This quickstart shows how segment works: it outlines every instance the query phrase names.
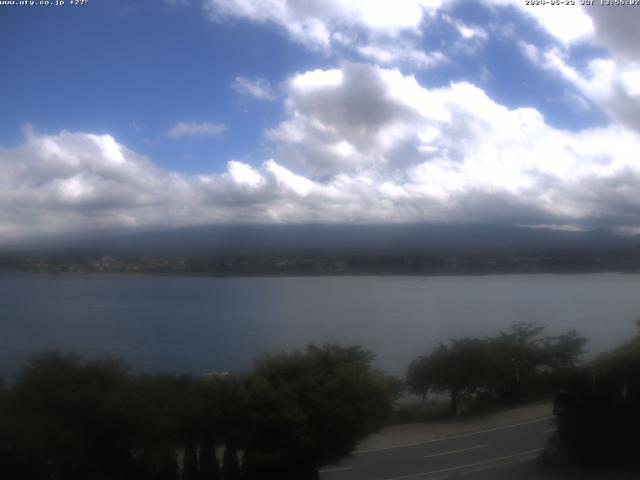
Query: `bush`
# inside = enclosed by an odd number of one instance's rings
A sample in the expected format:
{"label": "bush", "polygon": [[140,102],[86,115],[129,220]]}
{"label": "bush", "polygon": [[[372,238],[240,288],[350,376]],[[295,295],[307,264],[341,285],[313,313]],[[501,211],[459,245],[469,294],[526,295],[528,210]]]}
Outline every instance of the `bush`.
{"label": "bush", "polygon": [[588,465],[640,466],[637,447],[637,440],[640,435],[640,335],[631,341],[609,353],[601,356],[588,366],[570,376],[563,391],[558,394],[556,401],[556,413],[558,420],[558,434],[561,447],[565,450],[569,460],[576,463]]}
{"label": "bush", "polygon": [[[112,479],[161,480],[178,480],[181,458],[183,479],[205,478],[213,480],[221,475],[227,480],[246,478],[300,480],[317,477],[317,467],[347,456],[364,437],[378,428],[389,413],[392,395],[389,380],[370,367],[372,355],[356,347],[327,346],[322,348],[310,347],[305,352],[283,353],[263,358],[249,376],[215,375],[204,378],[161,374],[134,376],[122,362],[111,359],[85,361],[72,355],[47,353],[33,357],[21,372],[12,388],[0,388],[0,464],[7,478],[31,480],[108,480]],[[218,465],[213,454],[216,445],[225,445],[223,466]],[[244,475],[239,457],[245,450]]]}

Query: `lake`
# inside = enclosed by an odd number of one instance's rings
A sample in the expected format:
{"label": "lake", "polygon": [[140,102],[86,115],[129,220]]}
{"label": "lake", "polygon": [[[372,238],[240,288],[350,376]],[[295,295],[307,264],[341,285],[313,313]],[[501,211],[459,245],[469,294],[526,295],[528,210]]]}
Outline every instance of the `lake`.
{"label": "lake", "polygon": [[410,360],[452,337],[492,334],[518,320],[546,323],[550,335],[574,329],[588,338],[591,354],[614,346],[636,332],[635,319],[640,317],[640,274],[447,276],[439,277],[289,277],[225,278],[109,275],[61,275],[6,273],[0,275],[0,376],[12,376],[29,354],[45,349],[59,349],[89,356],[109,354],[125,359],[137,371],[163,371],[201,373],[214,370],[238,371],[250,368],[255,358],[264,353],[303,347],[309,343],[359,344],[377,353],[376,365],[390,373],[403,374]]}

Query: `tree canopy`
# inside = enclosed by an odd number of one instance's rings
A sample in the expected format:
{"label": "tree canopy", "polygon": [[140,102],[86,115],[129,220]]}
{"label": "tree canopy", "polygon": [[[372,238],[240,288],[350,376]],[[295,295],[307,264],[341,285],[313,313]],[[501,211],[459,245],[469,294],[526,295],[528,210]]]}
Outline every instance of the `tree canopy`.
{"label": "tree canopy", "polygon": [[336,462],[351,452],[364,437],[380,428],[390,411],[391,395],[387,378],[370,367],[372,354],[357,347],[343,348],[332,344],[321,348],[311,346],[304,352],[285,353],[268,356],[259,361],[247,384],[252,403],[252,437],[248,443],[248,447],[255,460],[268,464],[284,465],[283,459],[288,458],[290,472],[280,472],[276,478],[305,478],[307,466],[317,467],[327,463]]}
{"label": "tree canopy", "polygon": [[601,355],[591,362],[569,375],[564,388],[559,394],[556,400],[556,412],[558,420],[558,438],[561,446],[571,461],[589,465],[629,466],[640,467],[640,459],[637,454],[637,440],[640,433],[640,353],[640,332],[632,339],[619,347]]}
{"label": "tree canopy", "polygon": [[[99,480],[122,479],[151,480],[203,480],[253,478],[282,480],[316,478],[318,466],[347,456],[363,438],[381,426],[391,408],[391,392],[386,378],[371,367],[372,354],[359,348],[330,345],[322,347],[309,347],[306,351],[269,355],[257,362],[253,371],[242,375],[211,375],[204,377],[163,374],[134,376],[123,362],[110,358],[86,361],[76,356],[58,353],[44,353],[30,359],[11,387],[0,388],[0,467],[12,478],[40,480]],[[216,456],[215,446],[223,448],[222,466]]]}
{"label": "tree canopy", "polygon": [[492,337],[454,339],[438,345],[430,354],[417,358],[410,364],[407,374],[407,382],[411,391],[424,397],[430,392],[446,393],[450,395],[452,412],[459,414],[462,408],[461,402],[485,397],[489,399],[514,400],[527,395],[534,384],[547,374],[559,375],[563,368],[573,367],[583,353],[586,340],[573,331],[559,336],[543,336],[545,327],[530,323],[516,323],[507,330],[503,331]]}

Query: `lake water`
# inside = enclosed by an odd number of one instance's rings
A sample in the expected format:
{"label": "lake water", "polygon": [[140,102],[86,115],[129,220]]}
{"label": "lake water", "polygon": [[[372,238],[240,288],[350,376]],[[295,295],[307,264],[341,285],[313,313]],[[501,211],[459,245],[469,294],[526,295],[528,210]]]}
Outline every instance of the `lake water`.
{"label": "lake water", "polygon": [[616,274],[572,275],[519,275],[448,277],[393,277],[212,278],[108,275],[55,275],[51,274],[0,274],[0,376],[12,376],[29,354],[45,349],[62,349],[90,356],[108,353],[126,359],[137,371],[166,371],[200,373],[213,370],[241,370],[249,368],[258,354],[301,347],[313,343],[359,344],[377,353],[377,365],[390,373],[403,374],[410,360],[451,337],[492,334],[516,321],[532,321],[547,324],[549,333],[559,333],[572,329],[589,338],[591,354],[614,346],[636,332],[635,319],[640,317],[640,275]]}

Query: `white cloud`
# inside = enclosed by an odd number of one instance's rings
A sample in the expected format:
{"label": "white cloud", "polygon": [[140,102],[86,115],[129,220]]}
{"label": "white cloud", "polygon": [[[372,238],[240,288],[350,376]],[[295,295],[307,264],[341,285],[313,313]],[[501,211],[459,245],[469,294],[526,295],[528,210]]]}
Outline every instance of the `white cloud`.
{"label": "white cloud", "polygon": [[[229,16],[245,18],[254,22],[274,24],[285,30],[292,39],[305,45],[327,51],[335,44],[353,44],[353,31],[359,31],[370,37],[387,37],[396,38],[405,33],[420,34],[424,19],[434,17],[438,12],[450,10],[452,6],[461,4],[463,0],[394,0],[266,0],[258,2],[249,0],[206,0],[205,9],[214,21],[220,21]],[[485,5],[495,8],[512,8],[520,14],[532,19],[547,33],[566,45],[592,40],[594,33],[594,22],[587,9],[579,5],[568,6],[544,5],[527,6],[523,0],[481,0]],[[468,25],[445,14],[465,39],[485,40],[488,34],[481,27]],[[627,20],[631,29],[634,24]],[[625,10],[613,8],[608,10]]]}
{"label": "white cloud", "polygon": [[207,123],[179,122],[167,132],[168,136],[175,139],[181,138],[187,136],[203,136],[220,137],[226,130],[226,126],[219,123]]}
{"label": "white cloud", "polygon": [[370,44],[357,47],[357,51],[365,58],[373,60],[381,65],[394,65],[407,64],[418,69],[430,68],[445,63],[448,59],[442,52],[436,51],[428,53],[415,48],[410,45],[400,45],[396,44],[390,45],[380,45]]}
{"label": "white cloud", "polygon": [[604,226],[630,229],[640,227],[640,166],[634,153],[640,150],[640,135],[620,125],[574,132],[552,128],[538,111],[530,108],[510,109],[493,101],[479,88],[464,81],[430,90],[397,70],[347,63],[341,69],[312,71],[293,76],[286,85],[286,120],[269,132],[277,155],[257,166],[231,160],[223,172],[196,176],[167,171],[117,142],[112,136],[77,132],[43,135],[27,130],[24,145],[0,151],[0,230],[5,238],[51,232],[66,232],[116,226],[187,225],[220,222],[388,222],[404,221],[483,222],[533,225]]}
{"label": "white cloud", "polygon": [[449,15],[443,15],[442,17],[444,21],[452,25],[458,32],[463,39],[468,40],[475,40],[483,42],[488,39],[488,33],[481,27],[477,25],[469,25],[465,23],[458,19],[454,18]]}
{"label": "white cloud", "polygon": [[238,161],[230,161],[228,164],[228,174],[233,182],[239,185],[245,185],[252,188],[257,188],[263,186],[265,182],[264,179],[255,169],[248,165]]}
{"label": "white cloud", "polygon": [[474,56],[478,55],[478,51],[484,46],[489,38],[489,33],[483,28],[475,24],[468,24],[448,14],[444,13],[438,19],[454,28],[460,37],[447,46],[447,50],[451,56],[461,53],[467,56]]}
{"label": "white cloud", "polygon": [[[544,51],[521,39],[518,43],[524,55],[532,62],[541,68],[554,72],[571,84],[580,92],[582,99],[574,96],[583,107],[593,103],[610,116],[615,122],[624,124],[640,132],[640,50],[635,45],[637,38],[637,27],[640,22],[640,9],[633,6],[607,6],[595,1],[593,6],[583,7],[578,5],[572,8],[556,8],[552,6],[527,8],[522,3],[517,6],[526,14],[534,17],[547,32],[558,39],[561,43]],[[583,68],[571,63],[571,49],[573,44],[583,42],[608,49],[608,55],[602,53],[588,61]],[[511,5],[515,3],[511,0],[486,0],[497,5]]]}
{"label": "white cloud", "polygon": [[[315,71],[295,76],[289,81],[287,107],[290,117],[267,134],[279,148],[279,160],[311,175],[331,179],[323,188],[349,185],[350,191],[366,192],[369,205],[375,205],[373,190],[390,202],[398,218],[427,219],[473,219],[473,211],[478,220],[490,221],[524,216],[520,223],[546,222],[559,224],[558,219],[574,223],[622,222],[624,216],[611,205],[630,202],[629,192],[640,171],[632,153],[639,144],[638,136],[619,126],[573,133],[555,129],[546,124],[542,115],[532,108],[510,110],[494,102],[479,89],[467,83],[454,83],[449,87],[429,90],[420,86],[412,76],[404,76],[398,71],[347,63],[341,70]],[[389,204],[378,198],[378,207]]]}
{"label": "white cloud", "polygon": [[469,26],[461,22],[456,22],[456,27],[462,37],[468,40],[471,39],[478,39],[484,41],[488,38],[487,32],[483,29],[477,26]]}
{"label": "white cloud", "polygon": [[302,197],[307,196],[315,187],[314,182],[302,176],[295,174],[289,170],[279,165],[273,160],[268,160],[264,166],[266,170],[272,174],[279,187],[287,189]]}
{"label": "white cloud", "polygon": [[232,83],[232,87],[238,92],[245,95],[249,95],[261,100],[275,100],[276,97],[269,81],[263,78],[260,78],[252,80],[242,76],[236,76]]}
{"label": "white cloud", "polygon": [[583,98],[596,104],[617,122],[623,124],[640,131],[640,67],[640,62],[629,61],[605,57],[592,59],[582,71],[570,64],[567,50],[554,47],[542,52],[534,45],[521,41],[519,45],[525,56],[532,62],[541,68],[555,73],[573,85],[581,93]]}
{"label": "white cloud", "polygon": [[[594,59],[589,64],[586,72],[580,75],[573,81],[588,95],[592,96],[612,117],[640,131],[640,89],[637,84],[640,79],[640,49],[636,48],[637,38],[637,27],[640,22],[640,9],[635,6],[601,6],[597,3],[593,6],[585,9],[594,22],[596,34],[596,42],[609,50],[611,57]],[[566,74],[566,68],[562,73]]]}
{"label": "white cloud", "polygon": [[223,21],[229,17],[243,18],[256,23],[274,25],[285,31],[291,39],[311,49],[329,54],[349,52],[384,65],[404,64],[419,68],[431,67],[442,63],[446,57],[439,51],[425,51],[423,47],[418,48],[418,41],[421,37],[424,20],[432,18],[445,2],[441,0],[396,0],[392,2],[385,0],[267,0],[258,2],[247,0],[205,0],[205,9],[213,21]]}
{"label": "white cloud", "polygon": [[281,214],[279,205],[282,197],[304,193],[305,182],[274,162],[268,162],[259,170],[242,162],[229,161],[226,170],[219,174],[195,176],[176,173],[161,168],[117,142],[112,136],[78,132],[61,132],[55,135],[39,135],[28,129],[25,143],[18,147],[0,150],[0,229],[4,239],[49,233],[67,233],[104,228],[139,226],[174,226],[239,221],[256,222],[269,221]]}
{"label": "white cloud", "polygon": [[589,41],[593,38],[594,30],[593,20],[588,14],[585,8],[581,6],[578,1],[575,5],[526,5],[523,0],[483,0],[488,6],[506,7],[510,7],[515,9],[524,15],[535,20],[538,25],[550,35],[566,45],[585,41]]}
{"label": "white cloud", "polygon": [[417,32],[425,14],[436,10],[442,6],[442,0],[396,0],[392,2],[383,0],[268,0],[258,2],[247,0],[207,0],[205,7],[211,18],[217,21],[229,16],[242,17],[260,23],[273,23],[283,28],[294,40],[313,47],[326,49],[331,47],[333,33],[344,30],[361,29],[371,34],[395,37],[403,32],[410,31]]}

